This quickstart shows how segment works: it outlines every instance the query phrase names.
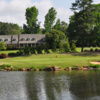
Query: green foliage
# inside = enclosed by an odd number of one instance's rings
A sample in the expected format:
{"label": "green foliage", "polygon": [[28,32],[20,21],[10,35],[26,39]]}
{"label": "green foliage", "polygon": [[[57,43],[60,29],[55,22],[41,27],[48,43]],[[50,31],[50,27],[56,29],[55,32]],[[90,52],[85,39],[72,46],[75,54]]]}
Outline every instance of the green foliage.
{"label": "green foliage", "polygon": [[56,10],[52,7],[52,9],[51,7],[45,17],[44,28],[45,26],[45,32],[50,32],[51,28],[52,29],[54,22],[56,18],[56,14],[57,14]]}
{"label": "green foliage", "polygon": [[11,67],[11,65],[5,64],[1,65],[0,64],[0,69],[6,69],[7,67]]}
{"label": "green foliage", "polygon": [[65,43],[64,44],[64,51],[67,52],[71,52],[70,46],[68,42],[67,42]]}
{"label": "green foliage", "polygon": [[6,50],[5,43],[4,42],[0,42],[0,52],[3,48],[3,50]]}
{"label": "green foliage", "polygon": [[29,55],[30,53],[30,47],[26,45],[25,44],[24,53],[24,54]]}
{"label": "green foliage", "polygon": [[8,53],[8,56],[12,57],[17,56],[17,53],[11,52],[13,53]]}
{"label": "green foliage", "polygon": [[88,66],[95,68],[100,68],[100,65],[96,64],[91,64]]}
{"label": "green foliage", "polygon": [[31,54],[36,54],[35,50],[37,49],[34,47],[32,47],[30,48]]}
{"label": "green foliage", "polygon": [[[91,34],[91,30],[92,30],[95,18],[95,16],[93,12],[95,11],[92,3],[94,1],[92,0],[76,0],[76,2],[74,3],[72,3],[71,11],[72,9],[74,13],[74,18],[73,16],[74,21],[70,24],[74,25],[75,25],[75,27],[73,31],[73,32],[75,35],[74,39],[75,38],[78,36],[80,37],[81,47],[82,47],[82,51],[83,53],[84,42],[86,38],[84,37],[89,37],[90,39],[91,35],[92,37],[94,36],[92,35]],[[72,25],[68,25],[70,26]],[[71,30],[71,27],[70,28]]]}
{"label": "green foliage", "polygon": [[60,42],[59,45],[59,50],[60,52],[64,52],[64,47],[62,42]]}
{"label": "green foliage", "polygon": [[40,45],[36,47],[37,53],[40,54],[41,54],[43,49],[41,45]]}
{"label": "green foliage", "polygon": [[13,46],[11,45],[9,45],[8,48],[8,50],[12,50]]}
{"label": "green foliage", "polygon": [[44,52],[49,53],[50,53],[49,48],[49,44],[47,42],[44,46]]}
{"label": "green foliage", "polygon": [[20,28],[18,24],[8,23],[0,22],[0,35],[9,35],[20,34],[21,33]]}
{"label": "green foliage", "polygon": [[38,21],[37,17],[39,12],[38,13],[38,9],[34,6],[32,7],[26,9],[25,17],[26,15],[27,25],[24,24],[23,29],[24,27],[24,32],[23,30],[24,34],[35,34],[39,33],[40,29],[40,22],[36,22]]}
{"label": "green foliage", "polygon": [[73,44],[72,42],[71,51],[76,52],[76,46],[74,42]]}
{"label": "green foliage", "polygon": [[57,51],[56,45],[55,41],[52,45],[52,51],[55,52]]}
{"label": "green foliage", "polygon": [[59,30],[61,30],[61,24],[60,19],[57,19],[55,26],[54,24],[54,29]]}
{"label": "green foliage", "polygon": [[49,48],[52,48],[53,43],[56,43],[56,48],[58,46],[60,42],[66,38],[65,34],[63,32],[53,29],[51,32],[46,35],[46,41],[49,45]]}

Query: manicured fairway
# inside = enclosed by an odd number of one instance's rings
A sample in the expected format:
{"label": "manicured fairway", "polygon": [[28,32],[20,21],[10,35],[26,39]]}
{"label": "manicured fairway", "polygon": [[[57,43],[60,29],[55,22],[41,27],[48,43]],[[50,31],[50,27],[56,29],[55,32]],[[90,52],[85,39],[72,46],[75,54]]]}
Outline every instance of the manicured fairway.
{"label": "manicured fairway", "polygon": [[89,63],[89,61],[98,60],[100,60],[100,53],[68,53],[66,54],[40,54],[36,55],[36,54],[28,56],[24,56],[11,58],[5,59],[0,59],[0,64],[8,64],[12,65],[15,69],[22,68],[32,67],[33,66],[39,68],[43,68],[49,66],[54,66],[52,65],[60,66],[62,68],[69,67],[73,67],[75,65],[79,65],[81,67],[84,65],[88,65]]}

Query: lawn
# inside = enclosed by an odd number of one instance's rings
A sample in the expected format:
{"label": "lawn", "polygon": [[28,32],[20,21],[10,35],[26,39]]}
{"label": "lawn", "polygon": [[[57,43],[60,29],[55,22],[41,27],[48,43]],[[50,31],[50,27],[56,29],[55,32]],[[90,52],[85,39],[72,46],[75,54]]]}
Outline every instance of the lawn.
{"label": "lawn", "polygon": [[23,56],[10,58],[4,59],[0,59],[0,64],[9,64],[13,66],[14,68],[15,69],[33,67],[32,66],[39,68],[42,68],[50,66],[55,66],[53,65],[60,66],[61,68],[72,67],[75,65],[79,65],[81,67],[85,65],[88,65],[89,63],[89,61],[98,60],[100,60],[100,53],[72,53],[60,54],[54,53],[56,54],[51,53],[53,54],[35,54],[28,56]]}

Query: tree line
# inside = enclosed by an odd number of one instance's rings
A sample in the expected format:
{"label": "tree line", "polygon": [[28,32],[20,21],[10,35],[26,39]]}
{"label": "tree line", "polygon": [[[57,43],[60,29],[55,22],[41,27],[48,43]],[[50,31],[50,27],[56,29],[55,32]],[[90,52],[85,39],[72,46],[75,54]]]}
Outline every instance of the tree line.
{"label": "tree line", "polygon": [[[55,44],[57,48],[58,46],[59,48],[60,43],[70,42],[69,43],[71,46],[73,43],[80,47],[81,45],[83,51],[84,46],[100,46],[99,40],[100,38],[100,4],[92,4],[93,2],[93,0],[76,0],[74,1],[76,2],[72,3],[72,7],[70,8],[74,13],[69,19],[69,24],[64,21],[61,21],[59,18],[56,20],[56,16],[57,14],[56,10],[52,7],[48,10],[47,14],[45,15],[44,28],[40,28],[40,23],[37,18],[39,13],[38,9],[34,6],[29,8],[29,7],[27,8],[25,13],[26,19],[26,24],[23,25],[23,29],[21,30],[17,29],[20,31],[17,33],[26,34],[46,34],[46,42],[49,44],[46,44],[50,47],[48,48],[52,48]],[[1,33],[4,34],[14,34],[10,32],[5,32],[7,33]],[[5,31],[5,28],[1,28],[4,29]],[[10,25],[9,23],[8,27]],[[18,24],[17,26],[19,27]],[[55,19],[56,21],[55,23]]]}

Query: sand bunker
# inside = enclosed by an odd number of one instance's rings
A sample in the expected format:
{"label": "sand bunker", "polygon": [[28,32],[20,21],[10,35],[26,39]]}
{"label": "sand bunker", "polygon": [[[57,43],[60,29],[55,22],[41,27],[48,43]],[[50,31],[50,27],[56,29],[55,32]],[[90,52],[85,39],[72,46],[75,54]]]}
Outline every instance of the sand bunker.
{"label": "sand bunker", "polygon": [[100,61],[90,61],[90,63],[95,64],[100,64]]}

